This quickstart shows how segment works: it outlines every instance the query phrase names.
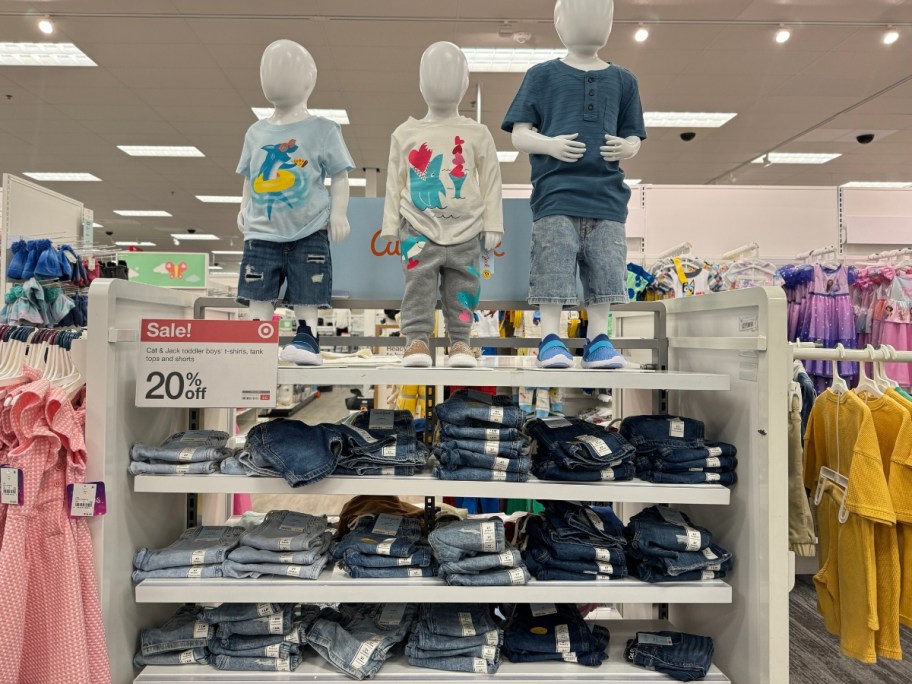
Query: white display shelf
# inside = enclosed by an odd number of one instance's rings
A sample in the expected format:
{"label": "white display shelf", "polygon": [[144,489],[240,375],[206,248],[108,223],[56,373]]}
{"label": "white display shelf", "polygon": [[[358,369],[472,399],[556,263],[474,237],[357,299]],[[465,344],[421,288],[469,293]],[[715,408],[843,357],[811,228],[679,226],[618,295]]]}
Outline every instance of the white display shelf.
{"label": "white display shelf", "polygon": [[725,374],[654,371],[635,369],[609,370],[595,370],[576,367],[562,370],[535,368],[533,357],[487,357],[480,360],[481,366],[471,369],[438,367],[428,368],[406,368],[396,365],[372,367],[366,366],[341,366],[303,367],[279,365],[278,384],[331,385],[442,385],[532,387],[581,387],[656,390],[730,390],[730,377]]}
{"label": "white display shelf", "polygon": [[537,603],[542,602],[583,603],[679,603],[726,604],[732,602],[732,587],[722,580],[649,584],[633,578],[591,582],[557,581],[539,582],[533,579],[528,585],[508,586],[449,586],[439,578],[355,579],[341,572],[327,569],[317,580],[292,579],[276,577],[257,579],[151,579],[140,582],[135,588],[136,601],[140,603],[215,603],[244,601],[254,603],[278,602],[323,603],[396,602],[444,603]]}
{"label": "white display shelf", "polygon": [[533,477],[526,483],[493,481],[441,481],[430,474],[420,474],[409,477],[383,476],[332,476],[302,487],[291,488],[283,478],[252,477],[213,474],[209,475],[139,475],[134,477],[134,491],[138,493],[206,493],[295,494],[308,495],[359,495],[367,492],[378,495],[451,496],[536,499],[541,500],[569,500],[648,503],[726,505],[730,503],[730,489],[719,484],[681,485],[659,484],[641,481],[578,483],[543,481]]}
{"label": "white display shelf", "polygon": [[[409,666],[406,656],[400,655],[384,663],[372,681],[381,683],[436,684],[480,681],[546,684],[566,684],[580,682],[613,682],[629,684],[667,684],[675,680],[667,676],[635,666],[624,659],[624,649],[627,641],[638,631],[654,631],[674,628],[667,623],[659,621],[617,621],[601,622],[612,632],[608,658],[598,667],[589,667],[565,662],[513,663],[504,659],[497,673],[493,675],[441,671]],[[147,666],[135,680],[135,684],[187,684],[213,682],[224,684],[246,684],[280,682],[312,682],[316,684],[350,682],[350,678],[331,667],[323,658],[308,650],[301,665],[295,672],[243,672],[221,671],[207,665],[163,666]],[[705,678],[699,681],[715,684],[730,683],[730,679],[713,665]]]}

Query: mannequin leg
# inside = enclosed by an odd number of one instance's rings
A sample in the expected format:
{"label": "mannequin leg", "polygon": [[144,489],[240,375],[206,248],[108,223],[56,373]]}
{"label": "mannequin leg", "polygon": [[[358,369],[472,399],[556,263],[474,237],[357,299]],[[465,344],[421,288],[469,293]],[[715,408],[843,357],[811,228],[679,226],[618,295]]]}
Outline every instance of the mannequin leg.
{"label": "mannequin leg", "polygon": [[559,335],[562,306],[559,304],[543,304],[539,306],[541,331],[542,338],[552,335]]}
{"label": "mannequin leg", "polygon": [[610,303],[602,303],[588,306],[586,310],[588,318],[588,331],[587,338],[592,339],[601,334],[607,334],[610,309]]}
{"label": "mannequin leg", "polygon": [[451,367],[469,368],[477,366],[477,362],[469,343],[474,317],[481,291],[478,267],[481,255],[479,239],[475,238],[464,243],[445,247],[447,254],[445,265],[441,272],[441,298],[443,311],[450,343],[447,365]]}
{"label": "mannequin leg", "polygon": [[299,321],[299,325],[304,324],[310,329],[310,334],[317,338],[318,317],[319,319],[317,306],[303,305],[297,305],[293,307],[295,318]]}
{"label": "mannequin leg", "polygon": [[271,320],[274,313],[274,307],[271,301],[249,301],[249,313],[252,320]]}
{"label": "mannequin leg", "polygon": [[607,369],[615,369],[627,367],[627,361],[613,346],[607,336],[608,320],[610,309],[610,303],[590,304],[586,309],[589,320],[588,324],[587,343],[583,351],[583,359],[581,363],[583,368]]}
{"label": "mannequin leg", "polygon": [[280,360],[293,362],[298,365],[315,366],[322,365],[323,361],[320,351],[319,344],[316,334],[318,322],[318,307],[310,305],[296,305],[292,308],[299,323],[294,340],[283,348],[280,356]]}
{"label": "mannequin leg", "polygon": [[541,304],[539,308],[542,340],[539,346],[536,366],[544,368],[570,368],[573,364],[573,356],[559,336],[562,307],[560,304]]}

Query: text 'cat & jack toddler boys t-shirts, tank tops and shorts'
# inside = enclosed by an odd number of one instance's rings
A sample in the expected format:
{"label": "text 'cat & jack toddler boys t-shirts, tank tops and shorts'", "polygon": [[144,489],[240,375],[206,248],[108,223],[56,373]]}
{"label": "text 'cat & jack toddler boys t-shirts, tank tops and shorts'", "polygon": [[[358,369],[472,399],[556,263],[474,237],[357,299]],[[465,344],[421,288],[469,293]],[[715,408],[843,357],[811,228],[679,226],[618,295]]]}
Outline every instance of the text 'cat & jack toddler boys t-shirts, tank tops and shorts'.
{"label": "text 'cat & jack toddler boys t-shirts, tank tops and shorts'", "polygon": [[275,125],[266,120],[257,121],[247,131],[237,172],[250,182],[250,200],[243,209],[245,240],[261,240],[273,242],[290,242],[302,239],[326,227],[330,216],[330,198],[323,179],[354,168],[354,163],[342,137],[339,124],[320,116],[311,116],[291,124]]}

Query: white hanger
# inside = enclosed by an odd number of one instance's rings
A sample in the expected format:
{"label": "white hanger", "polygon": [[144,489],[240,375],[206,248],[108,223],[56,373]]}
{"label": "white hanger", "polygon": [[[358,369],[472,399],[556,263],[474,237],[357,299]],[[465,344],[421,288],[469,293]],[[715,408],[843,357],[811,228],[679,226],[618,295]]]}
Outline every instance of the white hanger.
{"label": "white hanger", "polygon": [[[866,362],[860,362],[858,375],[859,379],[858,383],[854,391],[857,394],[864,392],[871,394],[874,398],[879,398],[883,396],[883,391],[875,379],[869,378],[865,370]],[[868,344],[865,349],[871,354],[872,362],[875,356],[875,350],[873,346]]]}
{"label": "white hanger", "polygon": [[[838,373],[838,361],[834,360],[832,363],[832,371],[833,375],[830,390],[839,395],[841,395],[849,391],[847,383]],[[839,342],[836,347],[838,354],[838,359],[845,359],[845,347]]]}

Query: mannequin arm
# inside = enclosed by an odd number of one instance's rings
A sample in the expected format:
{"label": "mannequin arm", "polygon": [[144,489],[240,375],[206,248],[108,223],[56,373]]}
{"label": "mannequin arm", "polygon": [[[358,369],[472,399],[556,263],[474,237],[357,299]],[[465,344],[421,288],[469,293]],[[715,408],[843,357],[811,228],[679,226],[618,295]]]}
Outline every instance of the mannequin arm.
{"label": "mannequin arm", "polygon": [[243,186],[242,195],[241,208],[239,211],[237,218],[237,223],[239,230],[243,233],[245,228],[244,221],[244,213],[247,206],[251,200],[251,189],[249,180],[245,178]]}
{"label": "mannequin arm", "polygon": [[490,133],[486,130],[485,135],[480,147],[476,165],[476,172],[478,176],[479,187],[484,201],[483,228],[483,247],[486,252],[493,249],[503,237],[503,230],[502,177],[495,143]]}
{"label": "mannequin arm", "polygon": [[567,163],[572,163],[582,158],[586,148],[584,143],[576,140],[578,133],[561,135],[550,137],[540,134],[529,122],[519,122],[514,124],[512,134],[512,143],[516,149],[529,154],[545,154]]}
{"label": "mannequin arm", "polygon": [[503,238],[503,232],[492,232],[486,231],[482,233],[483,239],[483,249],[486,251],[492,251]]}
{"label": "mannequin arm", "polygon": [[387,167],[387,178],[384,205],[384,210],[380,237],[390,242],[396,242],[399,238],[399,230],[401,222],[400,205],[401,194],[405,186],[405,170],[402,164],[402,155],[398,141],[392,135],[389,159]]}
{"label": "mannequin arm", "polygon": [[350,225],[346,215],[349,203],[350,190],[347,170],[331,176],[330,194],[331,200],[331,209],[329,235],[332,242],[338,243],[346,239],[350,232]]}
{"label": "mannequin arm", "polygon": [[600,147],[600,153],[603,159],[607,162],[618,161],[634,157],[638,152],[640,148],[641,142],[640,138],[633,136],[622,138],[606,134],[605,137],[606,144]]}

